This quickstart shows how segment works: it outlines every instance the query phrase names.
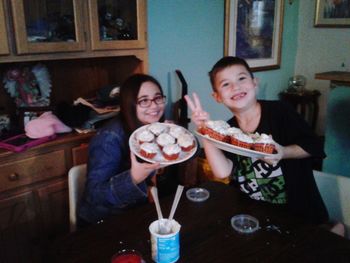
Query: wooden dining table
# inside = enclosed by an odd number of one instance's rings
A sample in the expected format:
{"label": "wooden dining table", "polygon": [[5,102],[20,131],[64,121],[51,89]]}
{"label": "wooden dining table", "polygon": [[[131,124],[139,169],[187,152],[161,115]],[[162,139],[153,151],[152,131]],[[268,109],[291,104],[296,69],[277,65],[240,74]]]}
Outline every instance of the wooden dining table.
{"label": "wooden dining table", "polygon": [[[249,199],[232,186],[216,182],[207,182],[199,186],[208,190],[211,196],[204,202],[193,202],[186,198],[185,189],[180,201],[174,217],[181,225],[180,236],[180,257],[177,262],[195,263],[240,262],[350,262],[350,240],[338,236],[321,227],[310,225],[290,214],[285,209]],[[123,249],[133,249],[139,252],[146,262],[152,262],[149,226],[157,217],[156,210],[154,204],[149,203],[130,209],[122,214],[111,217],[102,223],[84,228],[57,239],[51,244],[47,251],[47,258],[52,262],[110,262],[113,254]],[[260,227],[256,232],[249,234],[238,233],[231,225],[231,217],[241,214],[248,214],[258,219]],[[173,200],[173,195],[159,200],[164,216],[168,216]]]}

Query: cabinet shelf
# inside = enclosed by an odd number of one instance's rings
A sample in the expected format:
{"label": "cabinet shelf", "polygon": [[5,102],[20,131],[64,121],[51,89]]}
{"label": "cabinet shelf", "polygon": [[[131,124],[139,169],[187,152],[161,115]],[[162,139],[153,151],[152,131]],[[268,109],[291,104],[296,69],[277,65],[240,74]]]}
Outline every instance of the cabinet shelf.
{"label": "cabinet shelf", "polygon": [[[146,16],[146,0],[118,0],[114,1],[96,0],[71,0],[61,1],[62,7],[48,0],[7,0],[4,5],[0,4],[0,63],[47,60],[87,58],[124,56],[135,56],[145,63],[145,71],[147,71],[147,65]],[[103,24],[102,17],[108,14],[118,22],[113,22],[110,31],[116,30],[116,36],[104,34],[102,29],[106,28]],[[68,17],[70,22],[68,33],[64,34],[55,26],[58,22],[53,19],[59,20]],[[122,34],[117,31],[120,26],[120,23],[124,23],[124,27],[132,28]],[[108,12],[104,14],[100,9],[106,4]],[[114,24],[119,23],[119,27]]]}

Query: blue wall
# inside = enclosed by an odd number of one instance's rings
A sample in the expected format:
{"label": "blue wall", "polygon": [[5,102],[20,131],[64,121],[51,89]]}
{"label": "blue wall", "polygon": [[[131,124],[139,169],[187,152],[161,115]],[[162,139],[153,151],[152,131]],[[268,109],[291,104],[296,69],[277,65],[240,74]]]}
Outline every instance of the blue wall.
{"label": "blue wall", "polygon": [[[211,119],[226,119],[230,118],[230,112],[221,105],[215,103],[211,96],[211,88],[208,76],[208,72],[217,60],[224,56],[224,22],[225,0],[148,0],[148,34],[149,56],[149,73],[156,77],[162,85],[169,98],[173,101],[178,98],[178,86],[174,76],[174,69],[181,69],[188,83],[190,94],[194,91],[198,93],[205,108],[211,115]],[[286,0],[284,11],[284,23],[282,49],[282,60],[280,69],[255,73],[260,80],[260,87],[259,98],[276,99],[279,92],[287,87],[288,78],[294,74],[294,69],[297,45],[298,11],[299,1],[295,1],[291,6]]]}

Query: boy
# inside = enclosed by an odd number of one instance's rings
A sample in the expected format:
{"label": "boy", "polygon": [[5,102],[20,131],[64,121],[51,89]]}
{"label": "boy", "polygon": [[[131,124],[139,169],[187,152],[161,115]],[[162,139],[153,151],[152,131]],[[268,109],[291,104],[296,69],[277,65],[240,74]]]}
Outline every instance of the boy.
{"label": "boy", "polygon": [[[320,224],[328,222],[328,214],[314,180],[312,166],[312,158],[325,158],[321,142],[304,120],[296,112],[279,101],[265,101],[256,99],[258,84],[245,60],[237,57],[224,57],[217,62],[209,73],[213,91],[213,96],[216,101],[223,104],[232,112],[234,116],[227,122],[232,126],[240,128],[245,133],[263,133],[271,135],[275,142],[277,153],[273,158],[256,159],[221,151],[207,140],[203,140],[203,146],[209,163],[215,176],[219,178],[231,177],[232,181],[246,194],[252,199],[260,200],[285,207],[310,223]],[[184,97],[192,111],[192,120],[198,128],[209,120],[209,114],[202,109],[198,96],[193,93],[193,100],[188,96]]]}

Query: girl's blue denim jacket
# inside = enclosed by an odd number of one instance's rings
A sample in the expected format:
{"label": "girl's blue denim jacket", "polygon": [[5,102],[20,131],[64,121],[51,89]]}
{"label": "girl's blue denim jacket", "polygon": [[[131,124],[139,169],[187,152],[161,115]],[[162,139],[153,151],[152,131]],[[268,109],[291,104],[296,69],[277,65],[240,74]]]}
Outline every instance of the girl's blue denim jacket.
{"label": "girl's blue denim jacket", "polygon": [[145,181],[137,185],[132,182],[130,171],[130,152],[128,146],[128,138],[119,119],[115,119],[110,123],[101,129],[91,141],[89,145],[89,157],[87,169],[87,179],[83,196],[78,213],[78,217],[90,223],[96,223],[110,215],[119,213],[131,206],[142,203],[147,202],[147,186]]}

